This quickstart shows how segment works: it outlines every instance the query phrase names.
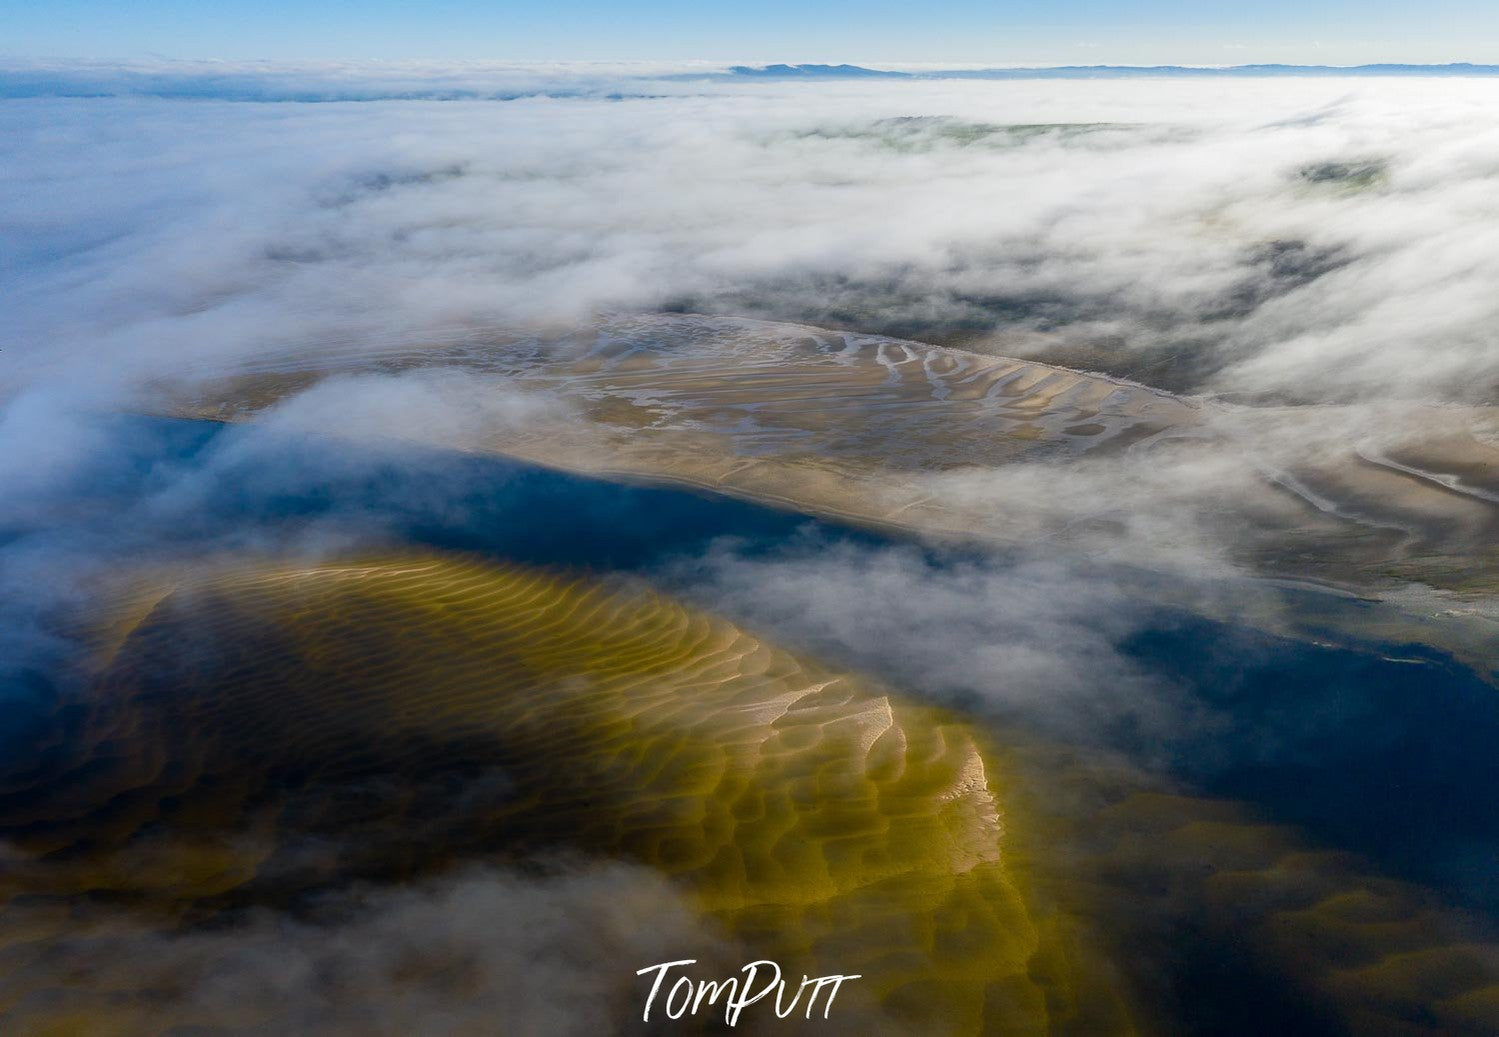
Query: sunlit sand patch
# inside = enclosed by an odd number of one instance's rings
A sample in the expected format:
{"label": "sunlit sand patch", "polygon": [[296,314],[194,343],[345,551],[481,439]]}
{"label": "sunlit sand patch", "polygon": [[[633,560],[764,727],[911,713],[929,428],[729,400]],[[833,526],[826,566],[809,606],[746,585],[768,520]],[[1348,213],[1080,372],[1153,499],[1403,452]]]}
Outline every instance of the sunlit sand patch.
{"label": "sunlit sand patch", "polygon": [[[637,433],[650,446],[675,447],[677,433],[700,433],[705,441],[722,441],[715,453],[743,459],[818,456],[837,462],[873,462],[898,470],[1003,462],[1047,444],[1049,451],[1117,449],[1191,420],[1193,405],[1143,387],[1034,363],[995,358],[874,336],[854,336],[806,327],[722,318],[645,315],[613,318],[585,333],[546,339],[497,337],[479,344],[342,346],[266,354],[226,381],[187,387],[178,404],[202,416],[234,419],[247,416],[330,375],[366,372],[394,373],[445,367],[501,378],[506,387],[547,391],[575,400],[616,451],[630,449],[617,433]],[[475,429],[476,446],[483,445],[483,429]],[[703,463],[722,464],[721,455]]]}
{"label": "sunlit sand patch", "polygon": [[[1375,416],[1347,407],[1246,407],[1184,399],[1109,377],[899,340],[749,320],[685,315],[611,317],[584,333],[535,337],[492,335],[479,342],[355,344],[268,354],[227,378],[184,376],[163,405],[178,414],[232,420],[247,419],[333,375],[462,371],[474,392],[533,393],[566,404],[566,411],[509,422],[480,416],[460,432],[388,424],[386,434],[506,454],[579,471],[671,480],[795,506],[825,515],[936,534],[1024,542],[1038,535],[1090,544],[1115,521],[1156,523],[1160,545],[1198,533],[1238,563],[1275,576],[1301,576],[1378,591],[1412,581],[1465,592],[1491,593],[1499,564],[1499,451],[1494,414],[1476,408],[1388,408]],[[1056,472],[1056,491],[1019,494],[1010,474],[1018,465]],[[330,391],[321,427],[337,433],[347,422]],[[1072,483],[1093,488],[1087,502],[1066,497]],[[1164,494],[1153,485],[1179,474]]]}
{"label": "sunlit sand patch", "polygon": [[[82,702],[52,718],[61,735],[5,767],[0,829],[9,846],[0,937],[18,967],[0,986],[0,1009],[58,1023],[111,1010],[112,994],[28,960],[68,931],[71,904],[116,903],[104,925],[179,930],[248,906],[293,907],[304,892],[351,882],[409,880],[463,860],[498,860],[564,851],[644,863],[676,880],[729,936],[801,973],[862,973],[843,1021],[856,1032],[887,1024],[928,1032],[1042,1032],[1047,1028],[1048,980],[1029,974],[1042,942],[1003,859],[1004,826],[979,736],[964,722],[774,648],[731,625],[654,595],[517,569],[420,556],[312,565],[250,565],[146,582],[103,615],[97,672]],[[36,983],[65,985],[67,1011],[51,1016]],[[652,962],[619,963],[622,978]]]}

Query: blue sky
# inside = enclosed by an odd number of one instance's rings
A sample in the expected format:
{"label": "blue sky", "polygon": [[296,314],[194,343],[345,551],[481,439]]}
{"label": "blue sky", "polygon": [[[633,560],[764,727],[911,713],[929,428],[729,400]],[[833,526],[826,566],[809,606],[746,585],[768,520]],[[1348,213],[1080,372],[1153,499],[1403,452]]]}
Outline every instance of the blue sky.
{"label": "blue sky", "polygon": [[539,3],[485,0],[0,0],[0,54],[15,57],[306,59],[316,58],[555,60],[704,59],[718,61],[980,62],[993,64],[1156,63],[1228,64],[1265,61],[1342,64],[1376,61],[1437,62],[1499,62],[1499,5],[1490,0],[1262,0],[1250,5],[1201,0],[926,0],[761,0],[752,4],[717,0],[545,0]]}

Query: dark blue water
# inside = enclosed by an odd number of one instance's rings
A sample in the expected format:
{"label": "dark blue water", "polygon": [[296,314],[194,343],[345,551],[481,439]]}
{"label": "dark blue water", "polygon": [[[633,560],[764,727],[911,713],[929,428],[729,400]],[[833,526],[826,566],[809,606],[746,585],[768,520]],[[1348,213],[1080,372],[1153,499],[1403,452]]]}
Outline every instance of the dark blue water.
{"label": "dark blue water", "polygon": [[1499,907],[1499,690],[1439,650],[1420,644],[1355,643],[1325,647],[1177,614],[1121,645],[1124,651],[1164,677],[1181,682],[1233,723],[1224,731],[1183,733],[1170,752],[1173,773],[1203,792],[1257,804],[1271,819],[1303,827],[1321,842],[1365,854],[1385,872],[1421,880],[1477,905]]}
{"label": "dark blue water", "polygon": [[0,548],[94,550],[124,558],[164,548],[169,552],[245,544],[313,547],[340,534],[365,545],[419,545],[484,553],[537,565],[627,571],[647,569],[670,557],[699,552],[721,537],[737,537],[747,549],[769,548],[802,533],[873,545],[890,540],[788,511],[706,493],[590,478],[515,461],[390,445],[368,452],[328,438],[265,435],[244,427],[164,419],[109,418],[113,445],[28,509],[6,524],[0,510]]}

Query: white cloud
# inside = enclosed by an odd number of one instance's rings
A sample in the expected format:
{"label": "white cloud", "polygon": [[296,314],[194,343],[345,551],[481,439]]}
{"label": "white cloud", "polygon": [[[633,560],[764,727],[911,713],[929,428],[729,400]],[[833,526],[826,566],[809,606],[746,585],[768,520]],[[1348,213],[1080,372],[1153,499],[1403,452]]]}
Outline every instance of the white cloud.
{"label": "white cloud", "polygon": [[[88,1019],[139,1032],[207,1026],[239,1034],[396,1035],[508,1031],[586,1036],[627,1031],[645,997],[634,969],[684,956],[736,969],[740,957],[723,936],[704,923],[684,895],[650,870],[618,864],[597,864],[538,875],[497,868],[477,868],[400,887],[363,887],[328,896],[305,918],[260,910],[215,929],[174,934],[145,914],[80,908],[65,933],[50,941],[48,952],[0,980],[9,1024],[25,1032]],[[51,917],[42,907],[30,923],[45,932]],[[146,991],[149,995],[121,1003],[114,991]],[[48,993],[64,984],[72,989],[63,1005]],[[86,990],[74,987],[73,978],[84,973],[93,978]]]}
{"label": "white cloud", "polygon": [[[571,321],[603,308],[684,303],[1070,357],[1083,348],[1094,365],[1129,372],[1163,351],[1185,357],[1190,387],[1338,398],[1368,394],[1467,399],[1487,391],[1499,371],[1494,284],[1499,83],[1486,80],[1289,80],[1241,82],[1131,81],[674,84],[668,96],[619,100],[534,98],[502,102],[297,105],[125,99],[4,101],[1,215],[10,245],[0,259],[10,301],[4,358],[11,371],[73,363],[72,377],[174,368],[189,359],[347,336],[413,337],[456,322]],[[1102,122],[1119,126],[1042,130],[1005,127]]]}

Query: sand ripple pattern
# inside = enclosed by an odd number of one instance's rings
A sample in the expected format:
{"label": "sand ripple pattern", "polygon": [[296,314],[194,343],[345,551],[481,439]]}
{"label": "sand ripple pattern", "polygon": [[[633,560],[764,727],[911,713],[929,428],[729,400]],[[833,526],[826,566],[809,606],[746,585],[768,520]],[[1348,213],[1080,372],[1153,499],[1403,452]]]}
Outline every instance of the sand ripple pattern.
{"label": "sand ripple pattern", "polygon": [[149,1020],[150,999],[70,981],[65,999],[46,963],[48,940],[69,932],[71,905],[93,900],[123,905],[111,926],[191,926],[237,907],[293,904],[305,891],[357,879],[405,881],[456,861],[565,851],[645,863],[675,878],[738,940],[803,972],[864,973],[873,1017],[912,1032],[1044,1032],[1049,981],[1029,974],[1041,942],[1002,860],[1003,828],[984,754],[967,724],[770,646],[740,629],[651,593],[459,559],[415,556],[323,564],[239,566],[149,586],[109,615],[89,704],[54,718],[54,733],[0,771],[0,833],[12,849],[0,888],[0,954],[11,968],[0,984],[0,1020],[47,1018],[48,1005],[71,1020],[133,1009]]}
{"label": "sand ripple pattern", "polygon": [[[354,342],[269,352],[229,377],[186,374],[162,406],[176,414],[242,420],[333,375],[462,372],[480,394],[527,393],[562,403],[566,412],[509,422],[480,417],[460,431],[393,422],[378,431],[446,446],[503,453],[577,471],[630,475],[686,483],[842,518],[934,533],[1021,543],[1041,538],[1091,543],[1119,528],[1162,531],[1150,548],[1168,556],[1182,537],[1205,536],[1259,572],[1385,589],[1413,581],[1460,592],[1491,594],[1499,582],[1499,417],[1482,408],[1430,408],[1375,424],[1355,408],[1246,406],[1182,398],[1107,376],[889,338],[736,318],[660,314],[611,316],[584,331],[550,336],[456,331],[416,341]],[[328,433],[349,432],[349,419],[335,408],[320,420]],[[999,479],[1017,465],[1031,469],[1018,484]],[[1052,497],[1040,493],[1048,468],[1056,472]]]}

